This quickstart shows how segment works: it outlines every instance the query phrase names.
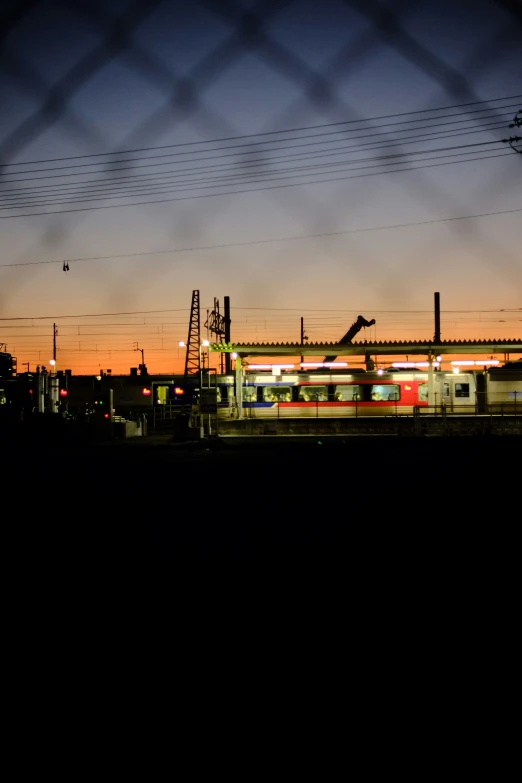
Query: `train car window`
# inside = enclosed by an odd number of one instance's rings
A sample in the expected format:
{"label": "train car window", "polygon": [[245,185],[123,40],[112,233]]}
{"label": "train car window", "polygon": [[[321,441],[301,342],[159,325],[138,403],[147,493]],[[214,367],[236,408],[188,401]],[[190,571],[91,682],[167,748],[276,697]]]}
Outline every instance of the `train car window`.
{"label": "train car window", "polygon": [[267,386],[263,388],[263,401],[268,402],[287,402],[291,401],[291,387],[277,386]]}
{"label": "train car window", "polygon": [[469,398],[470,394],[470,383],[455,383],[455,397],[460,398]]}
{"label": "train car window", "polygon": [[446,383],[445,381],[444,386],[443,393],[444,397],[449,397],[450,395],[450,388],[449,383]]}
{"label": "train car window", "polygon": [[400,386],[397,384],[374,385],[373,384],[371,391],[371,397],[372,401],[398,401],[400,398]]}
{"label": "train car window", "polygon": [[337,402],[346,401],[359,401],[361,397],[360,385],[336,385],[334,388],[334,393],[333,400]]}
{"label": "train car window", "polygon": [[304,402],[312,401],[313,402],[328,401],[328,394],[327,385],[322,386],[304,386],[299,389],[299,401]]}
{"label": "train car window", "polygon": [[7,399],[5,395],[5,393],[3,389],[0,389],[0,406],[1,404],[5,404],[7,403]]}
{"label": "train car window", "polygon": [[428,385],[427,383],[423,383],[418,385],[418,397],[419,401],[423,402],[427,402],[428,400]]}
{"label": "train car window", "polygon": [[253,387],[247,387],[244,391],[244,401],[251,403],[255,403],[257,400],[257,388]]}

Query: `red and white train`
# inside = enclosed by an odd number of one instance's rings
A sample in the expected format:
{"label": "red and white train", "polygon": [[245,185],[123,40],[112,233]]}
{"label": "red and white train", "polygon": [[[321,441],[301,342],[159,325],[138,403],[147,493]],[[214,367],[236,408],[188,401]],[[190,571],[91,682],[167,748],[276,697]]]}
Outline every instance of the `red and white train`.
{"label": "red and white train", "polygon": [[[241,395],[243,416],[257,418],[285,417],[290,418],[313,417],[336,418],[355,416],[412,415],[415,409],[431,405],[455,413],[499,413],[522,412],[522,362],[518,361],[497,369],[434,373],[433,396],[429,401],[428,373],[423,371],[390,369],[376,372],[284,372],[280,374],[245,372]],[[234,378],[230,376],[216,376],[218,410],[221,416],[237,416],[240,400],[234,387]]]}

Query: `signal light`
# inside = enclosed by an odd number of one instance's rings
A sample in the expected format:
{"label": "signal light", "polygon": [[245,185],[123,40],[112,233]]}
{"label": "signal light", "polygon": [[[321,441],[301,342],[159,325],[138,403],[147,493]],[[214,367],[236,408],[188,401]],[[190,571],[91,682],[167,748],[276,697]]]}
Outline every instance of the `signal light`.
{"label": "signal light", "polygon": [[151,390],[147,388],[143,388],[142,391],[142,395],[146,396],[150,396],[151,394]]}
{"label": "signal light", "polygon": [[109,417],[109,413],[105,413],[104,416],[105,419],[108,419]]}
{"label": "signal light", "polygon": [[60,389],[60,391],[59,393],[61,397],[67,397],[68,395],[68,390],[64,389]]}
{"label": "signal light", "polygon": [[183,395],[185,390],[179,387],[175,387],[174,391],[176,395]]}

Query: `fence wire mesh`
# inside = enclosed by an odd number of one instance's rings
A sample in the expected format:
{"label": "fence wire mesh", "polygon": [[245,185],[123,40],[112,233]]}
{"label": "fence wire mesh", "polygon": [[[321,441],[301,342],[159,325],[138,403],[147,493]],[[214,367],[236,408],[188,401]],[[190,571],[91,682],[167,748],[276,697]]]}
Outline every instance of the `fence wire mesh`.
{"label": "fence wire mesh", "polygon": [[[58,264],[67,274],[92,265],[95,279],[80,278],[94,295],[102,280],[101,309],[135,312],[137,284],[172,285],[172,259],[180,249],[198,260],[176,268],[185,303],[200,274],[212,285],[243,277],[234,301],[261,305],[237,339],[295,339],[298,326],[260,307],[274,304],[274,287],[291,289],[296,297],[305,296],[299,278],[312,281],[326,274],[316,266],[319,238],[333,237],[320,245],[321,263],[329,276],[347,258],[356,258],[349,271],[352,280],[363,268],[372,270],[365,288],[380,302],[394,298],[405,312],[409,280],[415,276],[424,240],[418,236],[399,263],[380,264],[384,240],[363,239],[365,231],[405,222],[397,205],[402,199],[419,206],[411,223],[445,221],[447,241],[471,240],[479,261],[504,282],[520,290],[520,259],[514,246],[482,221],[462,218],[520,208],[519,127],[508,128],[520,111],[522,5],[514,0],[481,0],[475,3],[357,0],[264,0],[256,2],[147,0],[107,2],[29,0],[3,3],[0,13],[0,87],[4,96],[0,124],[0,211],[4,251],[0,307],[10,315],[9,302],[14,298],[21,309],[27,278],[19,275],[21,266],[32,265],[32,280],[40,279],[46,264]],[[74,341],[65,321],[61,349],[82,367],[79,351],[132,351],[135,341],[149,340],[150,354],[160,358],[186,335],[176,322],[169,338],[155,319],[156,336],[135,318],[110,327],[105,319],[91,342]],[[324,321],[318,311],[312,340],[337,339],[330,327],[344,331],[344,315]],[[238,253],[271,250],[271,258],[240,267]],[[16,340],[33,362],[42,349],[35,336]],[[361,213],[365,228],[347,228],[347,214]],[[451,280],[452,253],[437,262]],[[470,204],[470,190],[479,191],[487,182],[487,192]],[[424,314],[412,326],[425,336]],[[215,251],[207,267],[203,261],[208,245]],[[384,328],[397,329],[396,315],[391,315]],[[334,241],[342,234],[345,244],[341,253]],[[355,301],[346,311],[347,319],[357,312]],[[464,266],[462,276],[472,276],[471,267]],[[468,24],[469,36],[457,38]],[[306,251],[299,238],[311,240]],[[464,177],[470,186],[455,187]],[[516,311],[512,326],[520,329]]]}

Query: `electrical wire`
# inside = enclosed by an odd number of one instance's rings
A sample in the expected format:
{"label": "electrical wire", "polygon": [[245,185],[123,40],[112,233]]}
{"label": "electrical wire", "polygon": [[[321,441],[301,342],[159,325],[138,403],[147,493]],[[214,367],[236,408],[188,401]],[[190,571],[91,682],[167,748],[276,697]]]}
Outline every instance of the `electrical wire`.
{"label": "electrical wire", "polygon": [[[356,145],[348,145],[333,151],[328,150],[319,154],[313,151],[306,153],[301,152],[289,155],[275,156],[251,163],[235,163],[217,164],[210,166],[183,169],[178,171],[154,174],[132,175],[121,177],[71,183],[61,183],[11,189],[4,191],[0,190],[0,203],[28,198],[27,194],[34,194],[34,198],[61,195],[76,194],[71,188],[77,189],[79,193],[104,192],[109,189],[124,190],[144,186],[153,186],[161,180],[166,181],[174,180],[191,173],[196,175],[210,173],[220,168],[235,170],[263,167],[275,160],[305,160],[344,154],[344,150],[350,150],[354,152],[366,150],[370,147],[377,146],[381,149],[397,146],[400,142],[405,141],[416,144],[442,140],[459,136],[485,132],[487,130],[504,129],[504,124],[495,124],[472,130],[465,130],[447,134],[433,138],[414,138],[403,137],[384,144],[379,141]],[[51,193],[36,194],[34,190],[52,189]],[[444,133],[440,131],[420,135],[433,137],[435,133]],[[137,182],[137,180],[148,180],[151,182]],[[125,180],[131,180],[127,185]],[[418,154],[413,150],[411,154]]]}
{"label": "electrical wire", "polygon": [[[102,256],[73,258],[28,262],[18,262],[7,264],[0,264],[0,268],[56,264],[106,260],[170,254],[174,253],[189,252],[230,248],[290,241],[294,241],[344,235],[355,233],[363,233],[439,223],[509,214],[521,212],[522,207],[508,210],[470,215],[458,216],[429,220],[353,229],[331,232],[324,232],[311,234],[229,243],[178,248],[123,254],[114,254]],[[174,312],[172,311],[146,311],[151,313],[158,312]]]}
{"label": "electrical wire", "polygon": [[[54,200],[54,194],[46,194],[34,197],[48,200],[38,202],[29,197],[25,197],[24,203],[0,205],[0,210],[28,208],[58,204],[81,203],[103,200],[118,199],[172,192],[182,192],[205,189],[230,185],[243,184],[243,182],[228,182],[242,178],[263,177],[259,179],[251,179],[251,182],[269,182],[293,177],[295,172],[306,171],[314,176],[334,172],[328,171],[314,173],[309,169],[325,169],[335,167],[335,170],[346,170],[345,166],[353,166],[362,170],[379,166],[396,165],[405,161],[382,163],[378,161],[394,158],[405,158],[426,154],[435,156],[411,160],[412,163],[473,154],[487,150],[476,150],[448,155],[435,155],[435,153],[498,144],[497,140],[410,152],[396,153],[366,158],[360,158],[349,161],[344,160],[286,168],[281,168],[266,172],[252,172],[229,174],[219,174],[206,180],[196,180],[191,179],[175,183],[176,187],[169,187],[169,183],[136,184],[128,186],[123,194],[96,195],[97,191],[91,196],[88,192],[85,197],[74,194],[66,200]],[[335,152],[313,157],[338,157],[340,153]],[[370,163],[377,162],[373,165],[355,166],[359,163]],[[143,188],[163,188],[159,190],[148,191]],[[274,175],[288,173],[288,176],[278,177]],[[308,176],[298,174],[294,176]],[[177,187],[187,185],[189,187]],[[125,195],[126,191],[131,195]]]}
{"label": "electrical wire", "polygon": [[[380,167],[398,165],[405,162],[413,163],[472,155],[488,150],[474,150],[467,152],[458,152],[451,154],[435,155],[435,153],[493,144],[498,144],[497,140],[466,145],[406,153],[402,153],[366,158],[356,159],[352,161],[338,161],[277,169],[264,175],[262,172],[225,175],[218,175],[206,180],[193,181],[192,179],[178,182],[172,188],[168,183],[149,186],[138,185],[128,189],[133,191],[128,196],[124,194],[76,196],[63,200],[56,200],[51,196],[44,201],[24,201],[23,203],[6,206],[0,206],[0,210],[12,210],[52,205],[83,203],[98,201],[117,200],[174,192],[188,192],[196,190],[206,190],[219,187],[270,182],[287,179],[293,179],[305,176],[319,176],[345,170],[349,167],[355,167],[347,170],[363,170]],[[413,158],[414,160],[379,162],[391,158],[403,158],[416,156],[429,153],[433,157]],[[144,191],[143,187],[155,187],[159,190]],[[369,163],[358,167],[357,163]],[[242,177],[240,181],[229,182]],[[320,169],[320,171],[311,171],[311,169]],[[303,170],[306,174],[298,174]]]}
{"label": "electrical wire", "polygon": [[[423,114],[431,112],[444,111],[456,108],[462,108],[475,105],[495,103],[499,101],[512,100],[522,97],[521,94],[481,101],[476,101],[429,109],[425,109],[391,114],[357,120],[349,120],[310,126],[240,135],[193,142],[185,142],[168,145],[155,146],[100,153],[96,153],[39,160],[24,161],[16,163],[0,164],[0,167],[23,165],[35,165],[39,163],[57,162],[92,157],[108,156],[118,154],[125,154],[192,145],[197,145],[250,138],[256,138],[291,132],[293,133],[302,131],[349,124],[354,124],[359,122],[383,120],[401,116],[411,116],[415,114]],[[472,113],[506,107],[493,107],[465,113]]]}
{"label": "electrical wire", "polygon": [[300,183],[291,183],[265,186],[257,188],[251,188],[235,191],[226,191],[218,193],[212,193],[136,202],[132,202],[128,204],[114,204],[102,206],[81,207],[61,210],[50,210],[43,212],[23,213],[15,215],[0,215],[0,220],[13,219],[22,217],[45,216],[56,214],[65,214],[89,211],[96,211],[108,209],[114,209],[163,203],[171,203],[175,202],[220,197],[224,195],[241,195],[245,193],[258,192],[299,187],[307,185],[323,184],[351,179],[382,175],[428,168],[432,168],[495,158],[512,154],[509,152],[501,152],[495,155],[490,155],[479,158],[409,167],[386,172],[375,172],[337,177]]}
{"label": "electrical wire", "polygon": [[[176,165],[176,160],[169,163],[164,161],[163,163],[147,164],[141,164],[137,166],[119,166],[115,168],[104,168],[91,174],[103,174],[108,172],[140,169],[157,167],[161,165]],[[52,174],[41,177],[26,177],[19,179],[1,180],[2,183],[13,183],[56,178],[73,177],[84,174],[89,174],[89,172],[82,171],[77,173],[65,174]],[[221,159],[227,157],[236,157],[240,154],[265,154],[259,150],[253,150],[249,153],[242,153],[234,152],[197,158],[187,162],[192,162]],[[468,118],[458,120],[421,126],[417,128],[406,129],[411,131],[422,130],[432,127],[438,127],[472,122]],[[333,143],[332,139],[324,142],[308,142],[304,144],[293,144],[287,147],[278,147],[270,148],[267,152],[293,149],[321,144]],[[58,166],[49,168],[32,170],[22,173],[41,173],[58,170]],[[319,134],[309,137],[300,137],[281,141],[299,141],[305,138],[317,138],[324,135],[337,135],[339,131],[332,134]],[[478,119],[493,119],[498,122],[501,116],[511,117],[510,111],[504,113]],[[194,152],[170,153],[172,154],[157,157],[176,157],[195,154]],[[356,130],[374,131],[379,127],[388,127],[392,125],[405,124],[401,123],[391,123],[386,126],[360,128]],[[217,148],[207,152],[219,151],[223,149],[236,149],[251,145],[240,145],[232,147]],[[94,163],[81,166],[60,167],[64,169],[71,168],[84,168],[88,166],[103,165],[99,163]],[[370,138],[379,135],[387,135],[396,131],[385,131],[378,133],[373,133]],[[357,137],[352,137],[352,140],[359,138],[368,138],[367,134]],[[122,160],[120,161],[112,161],[109,163],[124,163],[130,161]],[[18,172],[11,172],[9,176],[15,176]],[[151,160],[152,156],[144,159]],[[339,139],[339,143],[346,139]],[[129,160],[141,160],[137,158]],[[459,115],[447,115],[451,116],[461,116]]]}

